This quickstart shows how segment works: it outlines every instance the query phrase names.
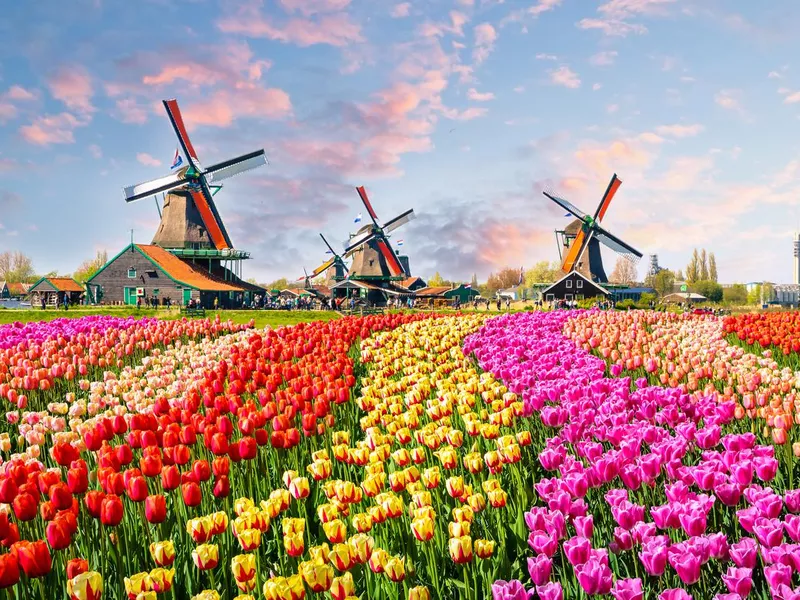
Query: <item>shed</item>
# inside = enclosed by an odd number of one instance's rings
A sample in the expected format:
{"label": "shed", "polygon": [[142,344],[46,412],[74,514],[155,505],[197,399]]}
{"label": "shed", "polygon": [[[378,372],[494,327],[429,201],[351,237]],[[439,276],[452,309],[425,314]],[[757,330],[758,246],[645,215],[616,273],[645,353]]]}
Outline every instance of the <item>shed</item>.
{"label": "shed", "polygon": [[686,302],[691,303],[698,303],[707,301],[706,297],[696,293],[690,292],[679,292],[666,295],[662,299],[662,303],[675,303],[677,304]]}
{"label": "shed", "polygon": [[414,276],[416,277],[409,277],[402,281],[397,284],[410,291],[416,291],[423,288],[427,287],[426,282],[420,277]]}
{"label": "shed", "polygon": [[28,292],[32,297],[32,306],[40,305],[43,300],[46,305],[60,306],[64,304],[65,298],[69,304],[79,304],[82,295],[86,291],[84,287],[71,277],[43,277],[38,281],[32,285]]}
{"label": "shed", "polygon": [[427,287],[420,289],[415,292],[415,303],[418,307],[425,308],[423,307],[431,308],[447,306],[449,300],[445,294],[450,291],[452,291],[449,286],[435,286],[433,287]]}
{"label": "shed", "polygon": [[457,298],[460,304],[466,304],[472,301],[473,298],[480,295],[478,290],[473,289],[470,284],[463,284],[444,293],[444,297],[450,300]]}
{"label": "shed", "polygon": [[91,289],[99,289],[98,300],[103,303],[136,305],[140,299],[160,304],[185,305],[191,300],[207,308],[213,307],[215,297],[221,307],[241,307],[246,294],[264,290],[239,279],[223,279],[202,266],[180,258],[157,245],[129,244],[86,282]]}
{"label": "shed", "polygon": [[588,298],[602,297],[605,298],[609,296],[609,291],[600,285],[592,281],[587,277],[577,271],[572,271],[545,289],[541,292],[544,301],[549,302],[560,300],[582,300]]}

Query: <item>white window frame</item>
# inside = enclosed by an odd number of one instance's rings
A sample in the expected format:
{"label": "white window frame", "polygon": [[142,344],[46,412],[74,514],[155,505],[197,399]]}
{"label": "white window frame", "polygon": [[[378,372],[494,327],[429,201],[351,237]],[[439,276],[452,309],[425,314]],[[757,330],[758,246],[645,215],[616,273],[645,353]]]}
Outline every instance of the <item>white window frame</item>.
{"label": "white window frame", "polygon": [[577,280],[576,281],[576,288],[583,288],[583,280],[579,279]]}
{"label": "white window frame", "polygon": [[572,281],[573,280],[570,279],[566,280],[565,285],[566,288],[570,288],[570,290],[573,286],[572,285]]}
{"label": "white window frame", "polygon": [[128,279],[136,279],[137,275],[137,271],[136,271],[135,267],[130,267],[127,271],[127,275]]}
{"label": "white window frame", "polygon": [[572,301],[573,299],[573,295],[571,294],[565,294],[565,300],[568,301]]}
{"label": "white window frame", "polygon": [[545,301],[550,302],[554,301],[554,294],[550,293],[552,294],[546,294]]}

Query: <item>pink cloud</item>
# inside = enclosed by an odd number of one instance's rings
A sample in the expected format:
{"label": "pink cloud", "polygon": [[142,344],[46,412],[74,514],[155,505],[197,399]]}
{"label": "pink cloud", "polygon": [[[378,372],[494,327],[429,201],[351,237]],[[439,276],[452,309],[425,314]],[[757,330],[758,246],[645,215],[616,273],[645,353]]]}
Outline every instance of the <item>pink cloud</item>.
{"label": "pink cloud", "polygon": [[624,37],[630,34],[643,34],[648,32],[646,26],[636,23],[631,23],[629,19],[641,16],[664,16],[669,14],[669,8],[677,3],[677,0],[609,0],[598,8],[600,18],[585,18],[578,22],[577,26],[584,30],[596,29],[602,31],[604,35]]}
{"label": "pink cloud", "polygon": [[562,66],[557,69],[549,71],[551,82],[556,85],[560,85],[572,89],[580,88],[581,81],[578,75],[567,66]]}
{"label": "pink cloud", "polygon": [[411,5],[409,2],[405,2],[394,5],[390,14],[394,18],[401,18],[408,17],[410,13],[410,9]]}
{"label": "pink cloud", "polygon": [[685,125],[677,124],[672,125],[656,127],[655,131],[660,135],[680,138],[696,136],[704,130],[704,126],[700,124]]}
{"label": "pink cloud", "polygon": [[25,89],[17,85],[13,85],[5,92],[0,95],[0,124],[2,124],[16,118],[19,113],[17,105],[19,103],[33,100],[36,98],[36,94]]}
{"label": "pink cloud", "polygon": [[68,109],[85,114],[91,113],[96,110],[91,101],[93,94],[93,89],[91,77],[84,67],[78,65],[62,66],[47,82],[51,95],[65,104]]}
{"label": "pink cloud", "polygon": [[341,47],[363,41],[360,26],[352,22],[347,14],[343,13],[326,14],[317,18],[293,18],[281,23],[275,23],[259,11],[260,2],[256,5],[243,6],[233,15],[224,17],[217,21],[217,27],[225,33],[238,34],[258,38],[266,38],[303,47],[319,44]]}
{"label": "pink cloud", "polygon": [[147,121],[148,112],[145,107],[141,106],[133,97],[118,99],[115,104],[116,108],[116,115],[123,123],[142,124]]}
{"label": "pink cloud", "polygon": [[539,53],[534,57],[538,60],[545,60],[556,61],[559,59],[556,55],[544,53]]}
{"label": "pink cloud", "polygon": [[468,99],[479,102],[483,102],[488,101],[495,99],[495,95],[493,93],[489,92],[482,93],[477,91],[475,88],[470,88],[467,93]]}
{"label": "pink cloud", "polygon": [[88,150],[92,157],[96,159],[98,159],[102,158],[102,150],[99,146],[95,144],[92,144],[88,146]]}
{"label": "pink cloud", "polygon": [[446,34],[450,34],[458,36],[463,36],[463,26],[469,21],[469,17],[463,13],[458,11],[450,11],[449,15],[450,19],[450,23],[435,23],[427,21],[418,28],[419,34],[424,37],[440,37]]}
{"label": "pink cloud", "polygon": [[36,99],[37,95],[33,92],[26,89],[18,85],[12,85],[9,89],[4,95],[5,99],[16,101],[30,101]]}
{"label": "pink cloud", "polygon": [[638,34],[644,34],[648,31],[645,26],[638,24],[633,24],[622,21],[618,21],[605,19],[585,18],[578,22],[577,26],[581,29],[588,30],[596,29],[602,31],[603,34],[607,36],[625,37],[631,33]]}
{"label": "pink cloud", "polygon": [[7,102],[0,100],[0,124],[2,124],[13,119],[17,116],[18,112],[16,106],[15,106],[9,102]]}
{"label": "pink cloud", "polygon": [[473,53],[473,59],[478,64],[484,61],[489,55],[493,49],[495,41],[497,40],[497,33],[494,27],[489,23],[483,23],[476,26],[473,30],[475,46]]}
{"label": "pink cloud", "polygon": [[162,162],[147,153],[141,152],[136,154],[136,158],[139,163],[146,166],[156,167],[161,166]]}
{"label": "pink cloud", "polygon": [[73,131],[78,127],[87,125],[89,121],[81,121],[70,113],[65,112],[55,115],[46,115],[36,118],[32,124],[21,127],[19,131],[24,140],[32,144],[45,146],[52,144],[66,144],[75,142]]}
{"label": "pink cloud", "polygon": [[615,60],[618,55],[618,51],[604,51],[596,54],[591,57],[589,61],[591,65],[600,66],[609,66],[614,64]]}
{"label": "pink cloud", "polygon": [[219,127],[226,127],[231,125],[235,119],[244,117],[277,119],[290,115],[292,110],[290,97],[285,91],[275,88],[263,88],[255,84],[245,82],[241,82],[233,89],[223,88],[212,93],[207,99],[188,104],[181,110],[188,127],[203,125]]}
{"label": "pink cloud", "polygon": [[351,0],[279,0],[279,2],[288,13],[298,12],[305,16],[311,16],[315,14],[337,12],[342,11],[350,5]]}
{"label": "pink cloud", "polygon": [[740,101],[741,92],[738,90],[722,90],[714,96],[715,103],[725,109],[739,112],[743,111]]}

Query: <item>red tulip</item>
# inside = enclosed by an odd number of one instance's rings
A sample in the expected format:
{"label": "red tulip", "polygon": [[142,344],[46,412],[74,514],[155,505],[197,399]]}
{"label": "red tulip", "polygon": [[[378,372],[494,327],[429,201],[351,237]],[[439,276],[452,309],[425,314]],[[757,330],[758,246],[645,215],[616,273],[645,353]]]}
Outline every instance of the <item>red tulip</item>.
{"label": "red tulip", "polygon": [[164,495],[149,495],[145,501],[145,516],[149,523],[162,523],[166,518],[166,501]]}
{"label": "red tulip", "polygon": [[49,522],[46,528],[46,538],[53,550],[60,550],[69,546],[71,542],[71,536],[67,525],[61,520],[57,519]]}
{"label": "red tulip", "polygon": [[60,473],[53,471],[38,472],[37,481],[39,492],[42,494],[47,494],[51,486],[54,485],[60,481]]}
{"label": "red tulip", "polygon": [[84,502],[90,515],[95,519],[99,519],[101,515],[102,503],[106,496],[104,492],[96,490],[93,490],[88,492],[84,498]]}
{"label": "red tulip", "polygon": [[140,460],[140,469],[144,476],[152,478],[158,476],[162,471],[162,461],[160,456],[156,455],[149,455],[147,456],[143,456]]}
{"label": "red tulip", "polygon": [[211,476],[211,469],[208,462],[204,460],[196,460],[192,466],[192,472],[194,475],[197,482],[203,482],[209,480]]}
{"label": "red tulip", "polygon": [[37,578],[45,575],[50,572],[52,565],[52,558],[46,542],[39,540],[34,542],[22,541],[15,543],[12,547],[12,553],[16,556],[20,566],[27,577],[32,578]]}
{"label": "red tulip", "polygon": [[169,465],[164,467],[161,473],[161,480],[162,488],[166,491],[170,491],[176,489],[181,483],[181,474],[175,465]]}
{"label": "red tulip", "polygon": [[19,582],[20,576],[18,558],[12,553],[0,555],[0,589],[8,588]]}
{"label": "red tulip", "polygon": [[213,495],[218,498],[227,497],[230,493],[230,483],[227,475],[222,475],[216,479],[213,490]]}
{"label": "red tulip", "polygon": [[141,476],[133,476],[128,481],[126,488],[128,497],[134,502],[143,502],[148,495],[148,488],[146,480]]}
{"label": "red tulip", "polygon": [[67,473],[67,486],[72,494],[83,494],[88,488],[88,471],[84,468],[71,468]]}
{"label": "red tulip", "polygon": [[35,518],[37,511],[37,500],[31,494],[23,493],[16,496],[13,501],[12,505],[14,513],[17,519],[22,522],[30,521]]}
{"label": "red tulip", "polygon": [[117,495],[109,494],[102,501],[101,506],[100,519],[104,526],[117,526],[121,521],[124,514],[124,509],[122,501]]}
{"label": "red tulip", "polygon": [[66,575],[68,580],[72,579],[78,575],[83,573],[88,572],[89,568],[88,562],[84,559],[80,558],[75,558],[68,561],[66,567]]}
{"label": "red tulip", "polygon": [[228,453],[228,439],[223,433],[219,432],[213,435],[211,439],[210,449],[213,454],[217,456],[221,456]]}
{"label": "red tulip", "polygon": [[215,477],[219,477],[223,475],[228,475],[229,471],[230,465],[228,457],[224,456],[215,458],[212,462],[212,471]]}
{"label": "red tulip", "polygon": [[58,482],[50,487],[49,494],[50,499],[54,506],[58,510],[63,510],[72,507],[72,493],[67,485],[62,482]]}
{"label": "red tulip", "polygon": [[181,489],[184,504],[189,507],[193,507],[199,505],[202,500],[202,491],[198,484],[193,482],[189,482],[182,484]]}
{"label": "red tulip", "polygon": [[7,504],[11,504],[18,493],[18,485],[12,478],[4,477],[0,479],[0,502]]}
{"label": "red tulip", "polygon": [[57,513],[57,511],[55,507],[51,501],[45,501],[40,504],[39,508],[40,516],[43,521],[48,522],[54,519]]}
{"label": "red tulip", "polygon": [[61,466],[67,466],[79,457],[79,453],[75,447],[71,443],[65,442],[62,442],[55,444],[51,451],[51,454],[54,460]]}
{"label": "red tulip", "polygon": [[10,523],[8,532],[7,536],[0,541],[0,542],[4,547],[9,548],[15,543],[20,540],[18,525],[15,523]]}
{"label": "red tulip", "polygon": [[257,455],[257,445],[255,439],[251,437],[244,437],[239,440],[238,447],[240,457],[245,460],[253,460]]}

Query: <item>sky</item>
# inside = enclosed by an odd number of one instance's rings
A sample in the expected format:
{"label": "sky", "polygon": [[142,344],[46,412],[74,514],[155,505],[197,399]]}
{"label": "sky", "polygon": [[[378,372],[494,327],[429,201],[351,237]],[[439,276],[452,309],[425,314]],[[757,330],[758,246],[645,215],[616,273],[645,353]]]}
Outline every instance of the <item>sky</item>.
{"label": "sky", "polygon": [[[662,267],[684,268],[695,246],[716,253],[720,282],[792,281],[792,232],[800,229],[800,37],[800,4],[792,1],[696,0],[380,0],[70,0],[5,3],[0,31],[0,250],[20,250],[31,256],[38,272],[70,273],[101,249],[113,256],[131,240],[149,244],[159,221],[154,201],[125,204],[121,188],[167,174],[177,143],[160,100],[177,97],[200,160],[207,165],[264,147],[270,164],[228,181],[215,200],[235,247],[252,252],[243,274],[263,282],[313,269],[326,258],[319,231],[339,245],[355,228],[354,217],[363,210],[354,187],[364,185],[382,222],[412,207],[417,218],[393,234],[410,258],[412,274],[462,280],[558,257],[554,231],[569,221],[541,192],[550,189],[591,213],[614,172],[624,181],[602,224],[645,254],[638,271],[644,277],[648,254],[658,254]],[[613,269],[614,254],[607,252],[606,271]]]}

